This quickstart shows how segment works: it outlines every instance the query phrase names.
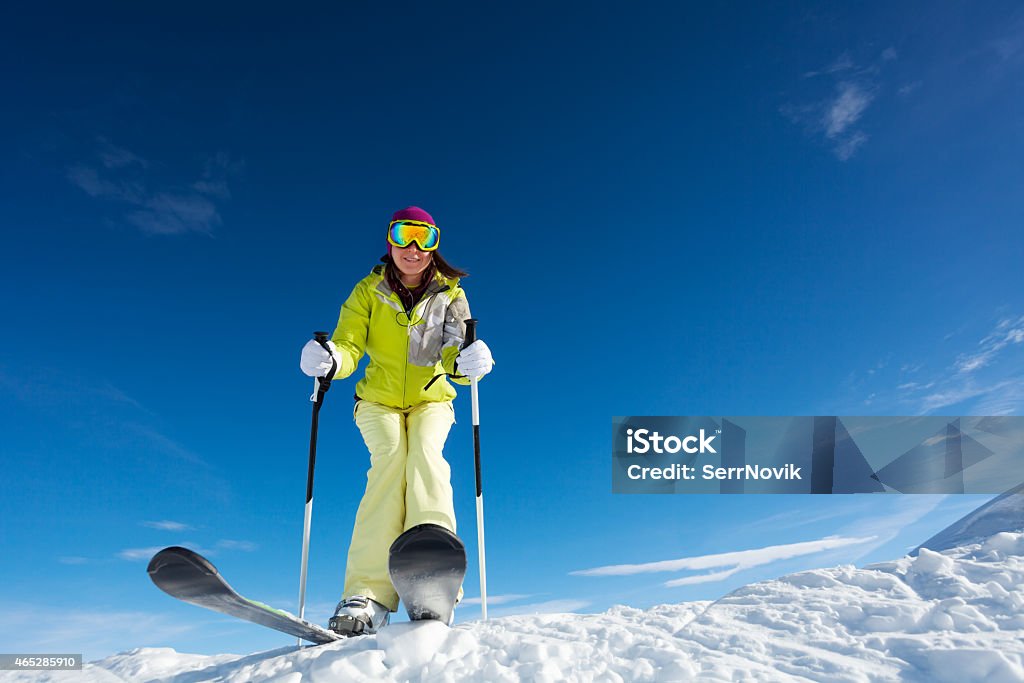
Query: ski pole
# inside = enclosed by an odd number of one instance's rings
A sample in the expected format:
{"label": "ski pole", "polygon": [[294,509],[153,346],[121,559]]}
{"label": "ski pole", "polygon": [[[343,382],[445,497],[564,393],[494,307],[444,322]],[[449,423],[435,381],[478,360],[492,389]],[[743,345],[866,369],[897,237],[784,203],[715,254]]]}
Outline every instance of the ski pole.
{"label": "ski pole", "polygon": [[[310,398],[313,403],[306,496],[300,577],[299,608],[298,615],[300,619],[304,618],[304,608],[307,572],[313,498],[313,487],[318,427],[318,417],[324,398],[325,393],[329,390],[331,381],[337,369],[337,363],[332,354],[332,368],[325,377],[314,378],[314,392]],[[329,353],[328,336],[326,332],[316,331],[313,338]],[[298,643],[301,648],[303,639],[299,638]]]}
{"label": "ski pole", "polygon": [[[471,394],[476,490],[476,501],[480,586],[482,619],[487,621],[486,565],[485,554],[483,502],[480,453],[479,416],[478,382],[476,377],[471,377]],[[466,333],[463,348],[475,341],[477,319],[470,318],[466,320]]]}

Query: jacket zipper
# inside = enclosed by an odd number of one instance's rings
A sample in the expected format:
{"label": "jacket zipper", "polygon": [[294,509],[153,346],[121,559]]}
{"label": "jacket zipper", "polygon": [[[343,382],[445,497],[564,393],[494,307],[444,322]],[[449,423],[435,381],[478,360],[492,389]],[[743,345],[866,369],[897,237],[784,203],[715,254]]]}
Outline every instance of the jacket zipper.
{"label": "jacket zipper", "polygon": [[[441,289],[426,296],[413,306],[412,310],[406,313],[408,321],[406,328],[407,332],[407,340],[406,355],[403,361],[403,409],[408,407],[407,391],[408,385],[408,376],[409,356],[411,345],[411,331],[414,319],[413,315],[417,308],[424,307],[438,295],[450,289],[450,285],[445,285]],[[396,292],[392,294],[399,299],[399,303],[402,304],[401,299]]]}

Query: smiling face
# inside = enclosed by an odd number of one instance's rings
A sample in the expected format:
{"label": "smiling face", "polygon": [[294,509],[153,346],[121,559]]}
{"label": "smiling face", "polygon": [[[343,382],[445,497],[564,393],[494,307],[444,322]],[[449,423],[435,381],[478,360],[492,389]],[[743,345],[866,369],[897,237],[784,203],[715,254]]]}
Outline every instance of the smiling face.
{"label": "smiling face", "polygon": [[415,286],[420,284],[424,272],[431,263],[432,253],[422,251],[414,242],[403,248],[391,246],[391,257],[399,272],[401,281],[407,286]]}

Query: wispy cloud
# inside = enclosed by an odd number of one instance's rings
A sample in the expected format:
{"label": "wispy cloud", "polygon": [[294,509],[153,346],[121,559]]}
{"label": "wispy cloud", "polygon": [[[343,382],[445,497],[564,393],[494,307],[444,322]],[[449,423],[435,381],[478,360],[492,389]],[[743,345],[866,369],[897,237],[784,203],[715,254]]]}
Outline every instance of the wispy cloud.
{"label": "wispy cloud", "polygon": [[246,552],[251,552],[258,549],[258,545],[253,542],[227,539],[218,541],[217,548],[225,550],[230,550]]}
{"label": "wispy cloud", "polygon": [[958,349],[949,346],[966,337],[965,329],[935,339],[931,346],[935,348],[946,348],[945,357],[925,363],[918,357],[912,361],[891,363],[849,373],[842,385],[842,390],[856,406],[870,405],[877,412],[897,415],[930,414],[947,409],[954,409],[962,415],[1008,415],[1024,411],[1024,316],[1001,315],[987,333],[979,333],[966,349],[961,341]]}
{"label": "wispy cloud", "polygon": [[122,559],[132,561],[148,560],[165,546],[152,546],[154,547],[132,548],[123,550],[117,553],[117,556]]}
{"label": "wispy cloud", "polygon": [[832,536],[818,540],[772,546],[755,549],[636,564],[609,565],[590,569],[571,571],[571,575],[588,576],[622,576],[648,573],[671,572],[690,570],[721,569],[716,572],[670,580],[663,585],[670,587],[723,580],[740,571],[778,561],[872,541],[875,537],[849,537]]}
{"label": "wispy cloud", "polygon": [[860,120],[873,98],[872,94],[863,86],[855,82],[841,82],[836,89],[836,94],[827,107],[822,123],[825,129],[826,136],[830,138],[838,138]]}
{"label": "wispy cloud", "polygon": [[[104,378],[79,375],[62,367],[50,366],[33,367],[31,375],[19,368],[12,372],[0,364],[0,390],[13,397],[27,407],[46,412],[47,419],[59,420],[72,429],[81,441],[92,438],[102,442],[104,447],[127,449],[135,453],[161,454],[197,465],[206,473],[212,469],[203,458],[162,431],[162,427],[155,426],[157,416],[137,400]],[[60,406],[60,411],[53,412],[54,406]]]}
{"label": "wispy cloud", "polygon": [[119,169],[131,166],[138,166],[144,169],[149,168],[150,164],[139,156],[123,148],[118,147],[112,144],[106,138],[100,137],[98,141],[100,148],[98,154],[100,160],[104,167],[108,169]]}
{"label": "wispy cloud", "polygon": [[922,520],[946,499],[947,495],[913,495],[909,496],[895,496],[893,508],[885,514],[864,517],[851,522],[840,529],[838,533],[868,537],[870,541],[857,548],[855,557],[844,556],[843,561],[850,563],[864,557],[874,550],[893,540],[909,526]]}
{"label": "wispy cloud", "polygon": [[589,606],[591,602],[587,600],[559,599],[549,601],[533,603],[519,606],[506,607],[502,607],[494,612],[503,616],[558,613],[577,612]]}
{"label": "wispy cloud", "polygon": [[756,528],[769,528],[776,532],[845,517],[852,518],[858,517],[871,511],[875,505],[872,501],[859,497],[844,497],[834,501],[825,509],[814,511],[809,510],[805,507],[782,512],[755,520],[747,524],[747,529]]}
{"label": "wispy cloud", "polygon": [[210,198],[200,193],[180,193],[159,192],[148,196],[142,201],[137,203],[138,208],[125,214],[125,220],[147,234],[162,235],[171,235],[195,232],[208,234],[221,224],[222,220],[216,205]]}
{"label": "wispy cloud", "polygon": [[1024,413],[1024,379],[1019,378],[1014,381],[1008,381],[1002,385],[998,385],[980,397],[974,404],[970,412],[979,415],[1016,415]]}
{"label": "wispy cloud", "polygon": [[1006,317],[1000,321],[995,329],[978,343],[978,349],[972,352],[960,355],[957,360],[957,371],[961,374],[971,373],[989,364],[998,353],[1008,346],[1024,343],[1024,315],[1015,320]]}
{"label": "wispy cloud", "polygon": [[[997,382],[993,384],[980,384],[969,378],[961,383],[953,381],[944,389],[930,393],[920,398],[919,403],[921,412],[927,414],[948,407],[958,405],[973,399],[984,399],[986,403],[995,399],[1004,403],[1009,397],[1004,392],[1019,392],[1021,385],[1020,380],[1006,380]],[[1005,413],[990,413],[986,412],[980,414],[1007,414]]]}
{"label": "wispy cloud", "polygon": [[[222,551],[252,552],[258,550],[258,544],[248,541],[240,540],[224,539],[219,541],[211,548],[206,548],[188,540],[175,544],[189,548],[203,555],[214,557]],[[120,551],[115,555],[121,559],[131,561],[148,560],[155,554],[167,546],[151,546],[147,547],[128,548]],[[186,529],[191,528],[183,525]],[[168,529],[176,531],[178,529]]]}
{"label": "wispy cloud", "polygon": [[820,76],[836,74],[853,70],[856,66],[849,52],[844,52],[830,64],[823,68],[806,72],[803,78],[814,78]]}
{"label": "wispy cloud", "polygon": [[117,429],[123,437],[135,437],[149,444],[151,448],[158,449],[160,452],[190,463],[209,469],[210,465],[201,457],[169,436],[148,425],[130,421],[125,421],[117,425]]}
{"label": "wispy cloud", "polygon": [[120,207],[122,220],[148,234],[169,235],[192,233],[211,234],[222,222],[218,203],[231,198],[226,179],[241,167],[222,152],[208,159],[197,179],[186,182],[165,179],[166,169],[145,159],[131,151],[116,146],[100,138],[96,162],[72,164],[66,171],[69,181],[90,196],[109,201]]}
{"label": "wispy cloud", "polygon": [[830,86],[826,94],[809,103],[797,104],[789,103],[780,107],[780,113],[804,128],[814,137],[820,136],[831,146],[836,157],[843,161],[851,159],[868,141],[870,137],[859,125],[871,105],[877,97],[880,89],[880,76],[886,63],[895,61],[898,57],[897,51],[889,46],[866,64],[858,64],[849,53],[844,53],[826,67],[807,72],[803,75],[806,82],[802,89],[820,88],[822,83]]}
{"label": "wispy cloud", "polygon": [[[488,595],[487,600],[489,605],[500,605],[534,597],[530,594],[506,594],[504,595]],[[478,605],[483,602],[480,597],[462,599],[459,605]]]}
{"label": "wispy cloud", "polygon": [[864,133],[860,131],[856,131],[852,135],[839,139],[836,143],[834,150],[836,155],[840,160],[845,161],[851,158],[863,144],[867,142],[868,136]]}
{"label": "wispy cloud", "polygon": [[748,566],[738,565],[729,569],[713,572],[707,574],[695,575],[672,580],[665,582],[665,587],[675,587],[687,585],[694,585],[704,583],[711,583],[721,581],[744,569],[751,568]]}
{"label": "wispy cloud", "polygon": [[904,84],[898,88],[897,93],[899,96],[904,98],[908,97],[920,88],[923,83],[920,79],[912,82]]}
{"label": "wispy cloud", "polygon": [[140,523],[144,526],[151,528],[167,531],[179,532],[182,531],[191,530],[192,527],[184,523],[168,520],[161,521],[147,521]]}
{"label": "wispy cloud", "polygon": [[101,403],[108,406],[119,407],[129,406],[148,416],[153,414],[135,399],[105,379],[81,376],[55,366],[34,368],[31,374],[25,373],[20,367],[12,373],[0,365],[0,388],[28,406],[50,409],[57,402],[63,405],[92,406]]}
{"label": "wispy cloud", "polygon": [[163,647],[168,641],[201,627],[202,620],[192,619],[187,623],[176,622],[157,611],[132,611],[98,608],[92,611],[72,608],[66,606],[0,604],[0,633],[4,634],[4,648],[11,651],[34,652],[81,652],[87,661],[137,647]]}
{"label": "wispy cloud", "polygon": [[1013,367],[1020,367],[1019,363],[1004,363],[1004,357],[1011,353],[1018,361],[1024,347],[1024,316],[1016,317],[1002,317],[993,329],[980,340],[973,348],[958,354],[945,374],[921,385],[899,384],[904,397],[914,399],[922,412],[929,413],[976,399],[972,412],[987,415],[1000,415],[1011,414],[1024,408],[1024,379],[1019,372],[1013,373]]}

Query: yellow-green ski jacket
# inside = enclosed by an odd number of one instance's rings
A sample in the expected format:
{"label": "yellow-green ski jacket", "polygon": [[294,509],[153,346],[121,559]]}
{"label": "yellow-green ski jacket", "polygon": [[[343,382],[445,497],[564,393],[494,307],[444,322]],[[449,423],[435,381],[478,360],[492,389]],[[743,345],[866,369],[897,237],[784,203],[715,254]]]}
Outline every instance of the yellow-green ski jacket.
{"label": "yellow-green ski jacket", "polygon": [[[384,265],[379,265],[357,285],[343,305],[332,340],[336,346],[339,366],[335,374],[336,379],[347,377],[355,371],[365,352],[370,358],[364,377],[356,385],[356,394],[362,399],[401,409],[427,401],[449,401],[457,394],[445,377],[440,377],[427,391],[423,388],[438,374],[455,374],[454,365],[465,335],[465,320],[470,317],[468,302],[457,278],[450,279],[437,274],[411,312],[406,313],[400,299],[385,280]],[[468,378],[456,377],[453,381],[468,385]]]}

